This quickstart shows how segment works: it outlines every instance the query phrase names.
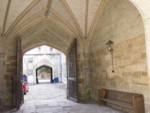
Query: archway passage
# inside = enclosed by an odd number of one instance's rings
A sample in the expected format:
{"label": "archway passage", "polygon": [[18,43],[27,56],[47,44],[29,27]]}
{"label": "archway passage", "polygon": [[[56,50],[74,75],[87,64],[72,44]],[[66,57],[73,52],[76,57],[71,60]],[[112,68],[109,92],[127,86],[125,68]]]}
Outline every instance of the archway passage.
{"label": "archway passage", "polygon": [[[21,69],[16,67],[16,63],[18,63],[17,56],[17,41],[18,36],[22,40],[20,49],[21,48],[23,54],[30,49],[41,45],[46,44],[56,48],[60,50],[67,55],[71,44],[74,39],[78,39],[77,50],[77,72],[71,70],[70,73],[74,75],[68,75],[70,85],[78,86],[79,94],[80,99],[86,99],[89,97],[97,101],[98,97],[98,91],[100,88],[104,88],[136,93],[144,94],[146,111],[150,112],[149,108],[150,104],[149,102],[150,88],[150,79],[147,75],[147,64],[149,64],[149,49],[147,48],[148,51],[145,51],[145,45],[148,45],[150,41],[144,36],[149,37],[149,32],[145,32],[141,16],[139,12],[130,1],[141,4],[142,7],[145,7],[146,13],[143,12],[144,16],[149,13],[146,6],[150,7],[148,0],[141,1],[139,0],[76,0],[74,3],[73,0],[45,0],[25,1],[15,0],[15,2],[11,0],[3,0],[0,12],[1,19],[0,20],[0,40],[0,50],[2,54],[0,57],[0,78],[1,80],[0,85],[3,86],[0,90],[0,105],[11,107],[13,98],[21,91],[15,91],[19,88],[20,79],[14,79],[17,72],[17,77],[21,75]],[[106,49],[106,43],[109,39],[114,42],[114,65],[115,73],[111,73],[112,71],[110,54]],[[150,23],[148,14],[145,19],[147,19],[145,27],[149,29]],[[73,89],[67,92],[71,94],[76,94],[74,87],[68,87],[68,89]],[[74,63],[70,61],[70,69],[76,69]],[[18,85],[13,93],[14,97],[12,95],[12,90],[14,85]],[[55,73],[53,65],[49,65],[53,68],[53,77]],[[78,75],[77,79],[72,77],[76,77],[74,74]],[[69,96],[76,97],[75,95],[67,95]],[[48,60],[44,60],[44,62],[48,62]],[[42,65],[38,65],[35,69]]]}
{"label": "archway passage", "polygon": [[[24,54],[23,61],[24,61],[23,66],[23,73],[27,75],[29,80],[28,83],[31,84],[35,84],[39,83],[38,80],[41,81],[53,82],[53,79],[54,81],[57,77],[57,81],[54,82],[57,82],[66,83],[67,72],[66,68],[66,55],[64,54],[60,51],[56,49],[46,45],[42,45],[32,49]],[[49,80],[47,81],[46,78],[44,79],[44,72],[50,73],[49,74]],[[39,74],[41,70],[42,71],[41,74],[43,75],[38,76],[38,72]],[[40,77],[43,76],[43,78]]]}
{"label": "archway passage", "polygon": [[52,67],[46,66],[40,66],[40,67],[36,69],[36,84],[43,83],[47,83],[48,82],[53,83],[53,71]]}
{"label": "archway passage", "polygon": [[[24,61],[23,66],[23,72],[27,74],[29,82],[29,84],[32,84],[31,89],[27,95],[26,97],[25,95],[25,101],[27,97],[27,96],[31,94],[31,96],[33,91],[34,94],[34,89],[32,90],[32,87],[34,84],[37,89],[38,88],[40,89],[36,91],[40,91],[42,89],[44,90],[45,88],[54,87],[51,85],[57,85],[57,84],[49,84],[44,88],[42,85],[42,83],[58,83],[58,87],[64,87],[64,90],[67,90],[64,97],[77,102],[78,100],[77,80],[76,71],[77,67],[76,63],[77,51],[77,40],[73,40],[71,45],[70,46],[67,56],[64,54],[60,51],[46,45],[35,47],[37,48],[32,49],[24,54],[23,61]],[[47,94],[46,98],[52,98],[49,94],[49,92],[45,92],[44,94],[40,93],[40,96]],[[51,95],[55,94],[55,90]],[[68,66],[66,61],[67,59],[68,61]],[[67,73],[67,69],[68,71],[68,76]],[[42,97],[45,98],[45,96]]]}

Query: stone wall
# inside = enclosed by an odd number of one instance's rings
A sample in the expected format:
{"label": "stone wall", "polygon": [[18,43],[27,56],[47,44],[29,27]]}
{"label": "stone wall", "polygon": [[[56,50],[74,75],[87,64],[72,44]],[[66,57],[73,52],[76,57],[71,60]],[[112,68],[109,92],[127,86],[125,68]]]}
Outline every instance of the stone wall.
{"label": "stone wall", "polygon": [[[113,54],[114,60],[114,73],[112,73],[111,54],[106,50],[108,49],[100,49],[90,54],[90,66],[92,70],[91,75],[91,80],[92,86],[95,90],[96,87],[96,90],[103,87],[104,88],[121,90],[126,91],[139,93],[146,94],[149,92],[149,79],[147,75],[146,61],[145,44],[145,39],[143,36],[139,36],[139,37],[133,39],[127,40],[123,42],[119,43],[114,46],[114,56]],[[94,91],[93,96],[96,97],[97,93],[95,93]],[[134,46],[133,44],[134,42]]]}
{"label": "stone wall", "polygon": [[[1,45],[3,49],[3,51],[1,56],[0,71],[1,69],[0,76],[1,80],[2,92],[2,105],[3,109],[10,107],[14,106],[13,105],[13,95],[14,97],[13,92],[13,77],[16,76],[16,71],[17,63],[16,59],[17,59],[16,51],[17,47],[16,39],[11,40],[7,41],[7,45],[6,43],[1,44]],[[4,42],[3,40],[2,42]]]}
{"label": "stone wall", "polygon": [[2,101],[3,95],[3,86],[2,88],[3,80],[3,69],[2,65],[4,64],[4,54],[3,49],[0,45],[0,68],[1,66],[0,71],[0,81],[1,79],[0,84],[0,110],[1,110],[3,106],[2,107],[2,103],[3,99]]}
{"label": "stone wall", "polygon": [[62,83],[67,84],[67,68],[66,55],[65,54],[61,54],[61,60],[62,74]]}
{"label": "stone wall", "polygon": [[[40,67],[45,65],[46,66],[52,67],[53,79],[56,77],[60,78],[59,79],[59,82],[62,82],[62,74],[61,59],[61,55],[60,53],[54,54],[56,53],[49,55],[24,55],[24,60],[25,62],[26,60],[26,64],[24,61],[24,66],[23,65],[24,71],[22,72],[28,76],[28,82],[32,84],[36,84],[36,69]],[[28,59],[31,59],[29,58],[33,58],[33,61],[29,63]],[[29,70],[31,71],[29,74]]]}
{"label": "stone wall", "polygon": [[[125,0],[109,0],[109,2],[107,5],[100,18],[91,41],[89,50],[90,56],[89,64],[91,71],[90,75],[91,81],[92,98],[96,100],[97,100],[98,96],[98,89],[103,88],[118,90],[129,92],[139,93],[144,95],[145,103],[146,113],[150,112],[149,107],[150,106],[149,99],[150,91],[149,93],[150,88],[149,83],[150,80],[148,76],[147,69],[146,55],[145,40],[144,29],[142,19],[138,11],[137,10],[129,1]],[[106,49],[106,42],[111,39],[114,43],[114,67],[115,71],[116,72],[112,73],[112,63],[111,56],[110,52]]]}
{"label": "stone wall", "polygon": [[[3,57],[3,63],[0,62],[1,65],[0,66],[1,67],[0,70],[3,69],[4,73],[3,72],[1,76],[0,77],[5,77],[4,78],[4,79],[2,78],[3,82],[2,84],[3,88],[2,90],[3,94],[1,95],[3,99],[2,100],[2,105],[8,107],[12,107],[13,105],[13,92],[14,92],[12,83],[12,79],[16,74],[16,58],[17,43],[16,38],[11,38],[7,40],[6,39],[5,46],[5,53]],[[80,41],[78,41],[77,53],[78,55],[77,59],[78,61],[78,77],[79,83],[78,81],[79,93],[79,97],[81,97],[84,87],[84,76],[82,71],[79,71],[83,69],[84,59],[84,57],[79,57],[82,56],[83,56],[83,49],[82,45]],[[38,43],[39,42],[43,42],[44,39],[40,39],[37,41],[32,41],[32,36],[31,39],[23,39],[22,41],[22,45],[28,45],[26,46],[22,46],[22,51],[24,51],[24,49],[28,50],[30,46],[30,45],[34,45],[34,47],[39,46]],[[56,44],[50,41],[51,37],[45,37],[45,39],[49,38],[49,39],[46,43],[47,45],[51,45]],[[67,43],[65,47],[68,49],[64,49],[67,50],[69,49],[68,44],[69,46],[71,41]],[[57,43],[56,45],[58,48],[62,48],[62,46]],[[67,54],[68,51],[61,51],[63,52]],[[44,43],[41,44],[45,44],[45,41]],[[60,41],[59,43],[61,43]],[[1,85],[1,81],[0,83]]]}
{"label": "stone wall", "polygon": [[149,94],[150,96],[150,89],[149,82],[150,80],[147,73],[146,61],[145,44],[145,39],[143,36],[139,36],[139,37],[128,40],[127,41],[116,44],[114,48],[114,73],[112,73],[111,55],[110,54],[107,50],[108,49],[100,49],[95,52],[91,53],[90,56],[91,77],[92,97],[97,100],[98,94],[98,89],[102,88],[106,88],[111,89],[137,93],[143,94],[145,101],[145,105],[147,112],[149,111],[150,101]]}

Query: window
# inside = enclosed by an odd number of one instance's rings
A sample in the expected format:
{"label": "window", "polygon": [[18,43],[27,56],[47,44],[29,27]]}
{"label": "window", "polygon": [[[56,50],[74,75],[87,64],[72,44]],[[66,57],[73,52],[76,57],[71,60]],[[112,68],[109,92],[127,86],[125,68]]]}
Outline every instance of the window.
{"label": "window", "polygon": [[33,61],[33,57],[29,57],[28,60],[28,62],[32,63]]}
{"label": "window", "polygon": [[38,51],[41,51],[41,47],[38,47]]}
{"label": "window", "polygon": [[50,51],[53,51],[53,49],[54,48],[50,47]]}
{"label": "window", "polygon": [[28,69],[28,75],[32,75],[33,73],[33,69]]}

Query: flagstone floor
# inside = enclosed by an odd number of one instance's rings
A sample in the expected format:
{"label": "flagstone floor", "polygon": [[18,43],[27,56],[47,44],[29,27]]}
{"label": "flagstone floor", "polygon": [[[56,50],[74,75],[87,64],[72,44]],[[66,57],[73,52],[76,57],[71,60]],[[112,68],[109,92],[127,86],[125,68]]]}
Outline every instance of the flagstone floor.
{"label": "flagstone floor", "polygon": [[101,106],[95,103],[86,103],[88,104],[82,103],[76,103],[66,99],[66,90],[65,85],[57,83],[58,84],[52,84],[46,83],[48,84],[42,84],[34,85],[29,87],[29,92],[24,96],[24,100],[25,100],[23,105],[21,106],[20,110],[11,113],[122,113],[122,112],[114,110],[110,108],[103,106]]}

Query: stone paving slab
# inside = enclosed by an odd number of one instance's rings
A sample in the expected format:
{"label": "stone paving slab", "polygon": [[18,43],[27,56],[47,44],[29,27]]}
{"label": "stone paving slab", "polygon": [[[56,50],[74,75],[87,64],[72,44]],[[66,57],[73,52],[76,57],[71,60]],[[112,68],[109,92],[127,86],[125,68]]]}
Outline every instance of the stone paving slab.
{"label": "stone paving slab", "polygon": [[11,113],[122,113],[124,112],[114,110],[108,107],[97,105],[99,104],[93,103],[86,103],[88,104],[82,103],[76,103],[66,99],[66,93],[64,85],[60,84],[40,84],[38,85],[31,86],[28,88],[30,88],[29,92],[25,96],[25,101],[23,105],[21,107],[19,111],[13,112]]}

